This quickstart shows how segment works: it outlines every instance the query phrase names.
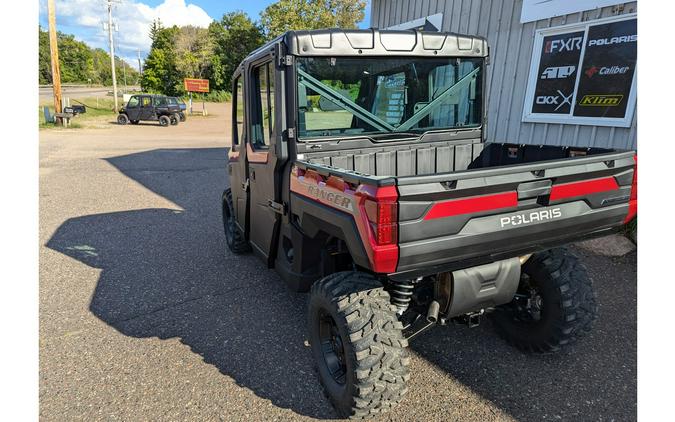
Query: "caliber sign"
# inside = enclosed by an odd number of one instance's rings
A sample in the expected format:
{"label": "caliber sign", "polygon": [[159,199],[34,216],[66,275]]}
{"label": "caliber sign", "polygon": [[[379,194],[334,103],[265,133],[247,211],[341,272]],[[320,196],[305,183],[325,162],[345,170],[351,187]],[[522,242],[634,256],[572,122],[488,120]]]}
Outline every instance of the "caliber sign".
{"label": "caliber sign", "polygon": [[633,19],[603,24],[589,27],[579,81],[573,115],[583,117],[622,118],[626,115],[627,105],[633,82],[636,65],[637,51],[637,19]]}
{"label": "caliber sign", "polygon": [[189,92],[196,92],[209,93],[209,80],[205,79],[201,79],[185,78],[184,83],[185,90]]}

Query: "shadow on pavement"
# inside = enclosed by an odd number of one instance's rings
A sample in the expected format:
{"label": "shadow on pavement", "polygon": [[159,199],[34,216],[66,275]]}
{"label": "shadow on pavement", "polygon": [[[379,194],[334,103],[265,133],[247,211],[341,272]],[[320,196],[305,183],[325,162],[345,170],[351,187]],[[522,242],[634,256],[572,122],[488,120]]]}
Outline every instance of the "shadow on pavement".
{"label": "shadow on pavement", "polygon": [[436,327],[413,341],[410,346],[417,354],[440,368],[454,378],[520,421],[563,420],[637,420],[637,314],[636,251],[621,257],[610,258],[587,253],[578,248],[571,247],[587,266],[593,280],[599,303],[599,316],[594,329],[588,337],[557,354],[532,356],[520,353],[498,337],[488,321],[473,329],[458,326]]}
{"label": "shadow on pavement", "polygon": [[[222,229],[220,202],[222,191],[228,184],[226,172],[226,149],[160,149],[107,159],[122,173],[184,209],[145,209],[72,218],[61,225],[46,246],[102,271],[89,308],[97,317],[126,335],[134,337],[178,338],[206,361],[262,398],[302,415],[320,418],[334,418],[331,407],[321,394],[309,348],[304,345],[306,296],[289,292],[277,275],[251,256],[234,256],[227,250]],[[497,338],[487,324],[475,329],[437,327],[412,342],[413,351],[519,420],[564,419],[634,419],[636,395],[636,296],[635,275],[624,273],[634,267],[634,256],[622,258],[625,262],[588,255],[588,266],[604,271],[593,275],[599,288],[601,318],[593,336],[568,353],[556,356],[530,357],[517,352]],[[622,279],[631,285],[617,288]]]}
{"label": "shadow on pavement", "polygon": [[278,406],[315,418],[333,417],[332,409],[324,398],[314,375],[310,350],[305,345],[305,296],[289,292],[273,271],[268,270],[253,256],[234,256],[227,249],[223,235],[220,202],[223,189],[229,184],[226,172],[227,149],[161,149],[107,159],[122,173],[185,210],[145,209],[72,218],[59,227],[46,246],[102,271],[91,301],[90,310],[99,318],[125,335],[136,337],[178,338],[204,359],[243,386]]}

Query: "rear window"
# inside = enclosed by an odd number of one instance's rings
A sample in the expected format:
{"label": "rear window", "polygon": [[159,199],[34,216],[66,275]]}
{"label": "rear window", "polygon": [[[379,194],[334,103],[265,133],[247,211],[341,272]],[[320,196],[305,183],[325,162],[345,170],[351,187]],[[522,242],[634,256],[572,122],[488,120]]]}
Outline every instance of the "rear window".
{"label": "rear window", "polygon": [[481,126],[482,94],[482,58],[444,57],[392,57],[302,57],[297,60],[297,69],[298,130],[300,139],[342,135],[405,133],[421,134],[429,130],[474,128]]}

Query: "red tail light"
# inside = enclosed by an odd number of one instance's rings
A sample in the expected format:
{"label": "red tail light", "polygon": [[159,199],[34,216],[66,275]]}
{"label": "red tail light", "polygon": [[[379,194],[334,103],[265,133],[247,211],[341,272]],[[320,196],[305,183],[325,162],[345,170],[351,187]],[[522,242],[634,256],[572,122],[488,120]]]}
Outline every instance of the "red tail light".
{"label": "red tail light", "polygon": [[624,220],[624,224],[630,222],[637,214],[637,154],[634,157],[635,164],[633,177],[630,197],[629,202],[629,210],[627,215]]}
{"label": "red tail light", "polygon": [[369,255],[374,272],[385,273],[396,271],[398,259],[398,193],[394,186],[381,187],[377,188],[362,186],[357,191],[357,195],[361,197],[360,208],[364,222],[367,226],[367,230]]}
{"label": "red tail light", "polygon": [[373,230],[375,236],[375,240],[378,245],[386,245],[397,244],[398,240],[398,229],[397,225],[398,219],[398,212],[396,199],[375,198],[375,199],[367,198],[364,204],[367,216]]}

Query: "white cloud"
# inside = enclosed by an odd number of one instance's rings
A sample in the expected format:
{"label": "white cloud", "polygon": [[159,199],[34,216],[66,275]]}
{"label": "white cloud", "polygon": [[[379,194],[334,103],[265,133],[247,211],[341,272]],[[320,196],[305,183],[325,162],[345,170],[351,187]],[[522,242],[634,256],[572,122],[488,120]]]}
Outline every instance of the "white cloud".
{"label": "white cloud", "polygon": [[[214,20],[201,8],[193,4],[186,4],[186,0],[166,0],[162,3],[154,7],[132,0],[124,0],[113,4],[113,19],[117,23],[118,31],[114,35],[115,39],[116,55],[121,56],[131,64],[135,63],[136,52],[139,48],[143,54],[147,53],[150,47],[149,28],[153,20],[159,18],[165,27],[175,25],[181,26],[190,25],[201,27],[206,27]],[[77,38],[94,47],[99,47],[108,50],[108,43],[107,32],[103,30],[103,22],[107,22],[107,2],[100,0],[56,0],[56,9],[57,27],[77,28],[77,31],[63,30],[67,33],[75,32]],[[46,0],[40,0],[40,15],[46,17]]]}

